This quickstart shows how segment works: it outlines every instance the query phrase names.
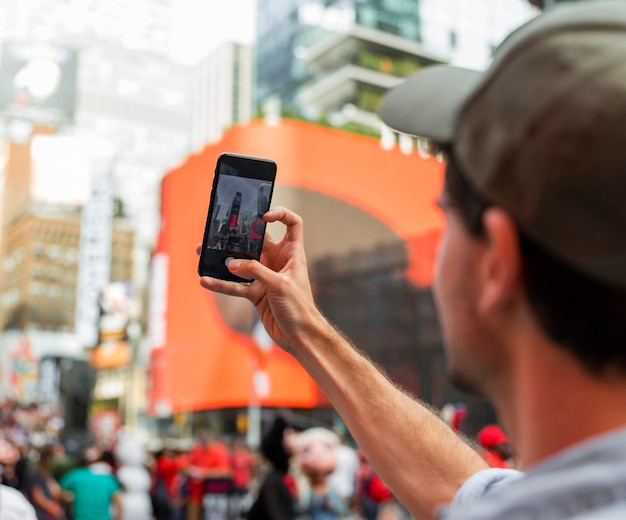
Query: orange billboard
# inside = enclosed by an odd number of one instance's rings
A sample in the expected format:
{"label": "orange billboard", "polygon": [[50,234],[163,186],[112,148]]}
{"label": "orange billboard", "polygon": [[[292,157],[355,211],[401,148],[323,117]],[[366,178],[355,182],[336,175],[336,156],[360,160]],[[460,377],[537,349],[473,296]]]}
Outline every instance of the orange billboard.
{"label": "orange billboard", "polygon": [[[213,294],[201,288],[198,280],[195,247],[202,239],[215,164],[220,152],[230,152],[271,158],[278,164],[278,172],[273,205],[286,205],[301,215],[305,223],[305,245],[309,261],[328,256],[369,249],[381,244],[402,241],[407,244],[408,266],[406,276],[414,284],[427,286],[432,278],[434,251],[443,220],[435,205],[442,181],[442,164],[434,159],[424,159],[415,152],[407,155],[399,150],[383,151],[377,139],[336,130],[300,121],[283,120],[276,126],[268,126],[262,121],[231,128],[219,142],[209,145],[164,176],[161,189],[161,226],[154,254],[148,332],[151,349],[151,409],[172,412],[246,406],[254,401],[263,406],[310,408],[327,403],[315,384],[293,358],[271,343],[260,326],[250,305],[245,301]],[[281,232],[279,224],[271,224],[267,232],[276,238]]]}

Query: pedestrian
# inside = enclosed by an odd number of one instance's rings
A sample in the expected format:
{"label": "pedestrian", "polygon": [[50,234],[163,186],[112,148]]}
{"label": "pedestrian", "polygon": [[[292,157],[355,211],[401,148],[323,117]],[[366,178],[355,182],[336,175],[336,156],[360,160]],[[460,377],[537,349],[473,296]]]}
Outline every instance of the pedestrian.
{"label": "pedestrian", "polygon": [[242,284],[203,277],[200,283],[207,289],[250,299],[274,341],[295,357],[320,385],[374,468],[415,518],[472,519],[541,518],[626,518],[626,236],[626,2],[613,0],[561,3],[512,33],[497,50],[491,67],[484,73],[442,65],[425,67],[386,95],[379,110],[384,122],[400,132],[429,138],[438,145],[447,165],[439,203],[447,220],[437,258],[433,289],[442,328],[450,378],[458,387],[489,398],[518,453],[521,470],[489,468],[478,453],[426,406],[400,391],[390,380],[322,316],[315,304],[305,264],[302,219],[286,208],[275,208],[264,215],[266,222],[283,222],[287,234],[278,242],[266,239],[263,262],[236,259],[227,265],[231,273],[254,282]]}
{"label": "pedestrian", "polygon": [[189,457],[189,467],[187,471],[189,476],[190,494],[187,509],[187,520],[201,520],[204,499],[209,479],[221,479],[230,478],[231,471],[228,450],[225,444],[214,439],[208,431],[202,429],[197,437],[197,442],[190,452]]}
{"label": "pedestrian", "polygon": [[121,486],[114,475],[110,464],[104,461],[106,455],[94,445],[86,449],[82,457],[81,466],[67,472],[60,480],[60,485],[69,495],[73,520],[118,520],[122,519],[121,502]]}
{"label": "pedestrian", "polygon": [[514,462],[515,452],[513,447],[508,438],[502,430],[497,424],[489,424],[480,429],[477,435],[476,439],[482,448],[482,455],[484,459],[490,467],[506,468],[510,468],[514,467]]}
{"label": "pedestrian", "polygon": [[250,509],[245,515],[246,520],[295,520],[296,516],[296,507],[295,507],[297,492],[295,481],[289,473],[290,459],[293,454],[289,448],[286,439],[286,434],[291,428],[283,416],[277,416],[270,429],[263,437],[261,444],[261,453],[270,466],[263,478],[255,500]]}
{"label": "pedestrian", "polygon": [[35,508],[36,514],[38,520],[59,520],[65,518],[65,511],[62,500],[62,492],[52,474],[52,468],[54,461],[54,449],[52,445],[45,445],[37,450],[38,458],[35,465],[29,469],[25,491],[26,496]]}
{"label": "pedestrian", "polygon": [[251,491],[250,486],[255,475],[256,465],[256,458],[248,448],[244,438],[240,437],[236,437],[233,441],[232,448],[230,455],[230,462],[232,473],[232,486],[230,507],[232,511],[241,512],[244,508]]}

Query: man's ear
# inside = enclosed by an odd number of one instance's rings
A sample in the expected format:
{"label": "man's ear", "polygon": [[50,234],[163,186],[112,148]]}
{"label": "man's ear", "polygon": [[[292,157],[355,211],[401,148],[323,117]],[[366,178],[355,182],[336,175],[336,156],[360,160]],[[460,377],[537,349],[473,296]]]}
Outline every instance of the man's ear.
{"label": "man's ear", "polygon": [[517,226],[509,215],[499,207],[490,207],[485,210],[483,215],[484,235],[483,249],[479,267],[479,273],[481,287],[477,304],[480,311],[489,313],[505,311],[511,307],[522,294],[522,263]]}

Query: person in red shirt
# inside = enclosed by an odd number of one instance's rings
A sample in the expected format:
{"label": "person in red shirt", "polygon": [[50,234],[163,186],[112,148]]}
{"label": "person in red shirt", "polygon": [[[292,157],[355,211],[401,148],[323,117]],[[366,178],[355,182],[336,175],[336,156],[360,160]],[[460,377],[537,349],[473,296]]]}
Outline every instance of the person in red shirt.
{"label": "person in red shirt", "polygon": [[491,467],[502,468],[509,468],[513,467],[512,461],[513,461],[515,454],[514,450],[509,440],[499,426],[495,424],[489,424],[482,428],[477,435],[477,440],[483,449],[481,454],[483,458]]}
{"label": "person in red shirt", "polygon": [[240,513],[244,507],[245,499],[250,490],[250,484],[255,473],[257,462],[255,457],[248,448],[243,438],[238,437],[233,440],[232,449],[230,456],[232,475],[232,495],[231,508]]}
{"label": "person in red shirt", "polygon": [[248,491],[250,482],[254,474],[256,463],[255,458],[246,446],[245,441],[241,438],[236,438],[233,443],[233,449],[230,458],[232,472],[233,488],[233,492],[238,495],[245,495]]}
{"label": "person in red shirt", "polygon": [[205,487],[205,480],[209,478],[227,478],[231,477],[230,459],[227,447],[223,443],[213,440],[208,432],[203,431],[199,434],[197,443],[192,449],[189,454],[189,466],[188,470],[189,478],[189,501],[187,511],[187,520],[200,520],[200,516]]}
{"label": "person in red shirt", "polygon": [[164,483],[167,489],[168,495],[172,499],[176,497],[178,493],[177,484],[177,477],[182,470],[187,466],[188,462],[187,458],[184,454],[179,454],[174,450],[173,441],[169,439],[164,442],[164,448],[160,454],[156,457],[156,474]]}

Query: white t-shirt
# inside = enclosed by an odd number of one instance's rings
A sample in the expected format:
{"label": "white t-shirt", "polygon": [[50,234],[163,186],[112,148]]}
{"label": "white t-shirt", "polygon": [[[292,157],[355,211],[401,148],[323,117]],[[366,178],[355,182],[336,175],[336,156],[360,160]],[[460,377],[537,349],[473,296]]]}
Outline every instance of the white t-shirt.
{"label": "white t-shirt", "polygon": [[0,520],[37,520],[36,514],[33,507],[24,496],[18,490],[4,485],[0,485]]}

